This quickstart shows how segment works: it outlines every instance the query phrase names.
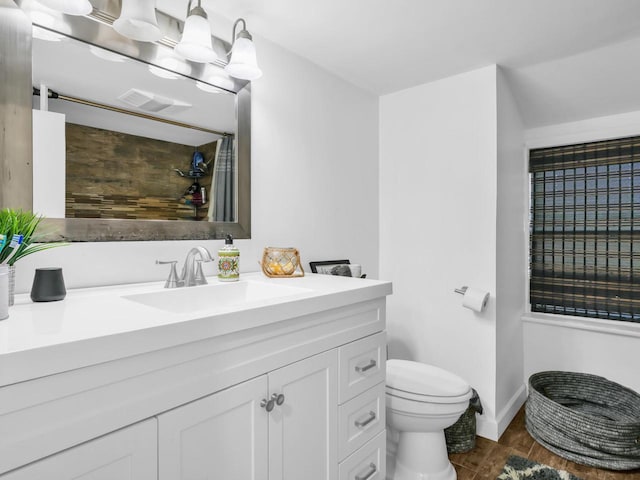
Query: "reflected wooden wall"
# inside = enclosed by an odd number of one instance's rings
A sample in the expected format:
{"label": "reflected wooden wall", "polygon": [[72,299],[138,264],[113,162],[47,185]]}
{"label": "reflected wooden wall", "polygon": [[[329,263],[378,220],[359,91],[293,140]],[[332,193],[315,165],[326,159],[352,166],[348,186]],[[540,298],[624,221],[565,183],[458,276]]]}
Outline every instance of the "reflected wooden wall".
{"label": "reflected wooden wall", "polygon": [[[188,220],[200,220],[206,218],[211,190],[211,174],[198,180],[206,190],[207,203],[195,213],[194,208],[185,204],[181,198],[193,181],[179,176],[173,169],[189,172],[194,147],[111,131],[66,123],[66,218],[98,218]],[[216,142],[198,147],[207,162],[215,157]]]}

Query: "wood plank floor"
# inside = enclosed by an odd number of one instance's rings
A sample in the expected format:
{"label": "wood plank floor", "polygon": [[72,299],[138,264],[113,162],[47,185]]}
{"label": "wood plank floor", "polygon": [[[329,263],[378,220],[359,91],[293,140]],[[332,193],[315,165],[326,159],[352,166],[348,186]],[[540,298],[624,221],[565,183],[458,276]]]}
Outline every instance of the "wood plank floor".
{"label": "wood plank floor", "polygon": [[564,459],[550,452],[537,443],[525,429],[525,419],[524,408],[522,408],[497,443],[481,437],[477,437],[475,448],[469,452],[449,455],[458,475],[458,480],[495,480],[501,471],[509,455],[516,455],[536,461],[571,473],[584,480],[640,480],[640,470],[621,472],[612,471],[583,466]]}

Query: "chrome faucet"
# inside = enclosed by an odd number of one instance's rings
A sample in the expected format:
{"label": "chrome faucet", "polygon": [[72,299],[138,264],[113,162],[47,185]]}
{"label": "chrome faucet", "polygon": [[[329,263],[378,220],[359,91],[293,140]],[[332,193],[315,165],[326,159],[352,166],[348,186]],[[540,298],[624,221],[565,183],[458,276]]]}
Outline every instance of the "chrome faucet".
{"label": "chrome faucet", "polygon": [[[170,264],[171,268],[169,276],[164,286],[166,288],[188,287],[198,285],[203,285],[208,283],[204,274],[202,267],[202,262],[212,262],[214,259],[210,252],[202,246],[198,246],[191,249],[188,253],[180,276],[177,275],[176,268],[177,261],[156,261],[156,264]],[[196,259],[197,255],[201,259]]]}
{"label": "chrome faucet", "polygon": [[[202,262],[212,262],[214,259],[210,252],[204,247],[199,246],[191,249],[188,253],[184,263],[180,279],[185,287],[207,284],[206,278],[202,269]],[[200,256],[200,260],[196,260],[196,256]]]}

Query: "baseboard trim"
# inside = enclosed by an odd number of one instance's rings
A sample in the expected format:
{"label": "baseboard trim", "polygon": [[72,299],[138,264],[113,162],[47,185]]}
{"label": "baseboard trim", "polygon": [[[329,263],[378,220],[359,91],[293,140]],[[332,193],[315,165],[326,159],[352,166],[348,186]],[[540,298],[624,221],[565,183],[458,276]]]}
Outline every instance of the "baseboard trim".
{"label": "baseboard trim", "polygon": [[522,384],[506,405],[497,416],[497,428],[498,438],[502,435],[525,402],[527,397],[526,385]]}
{"label": "baseboard trim", "polygon": [[521,407],[525,403],[527,395],[526,385],[522,384],[506,405],[495,418],[491,418],[486,415],[477,415],[476,418],[477,421],[476,430],[477,435],[495,441],[497,441],[507,428]]}
{"label": "baseboard trim", "polygon": [[495,441],[497,441],[499,437],[498,434],[498,425],[495,419],[490,419],[485,415],[476,415],[476,435]]}

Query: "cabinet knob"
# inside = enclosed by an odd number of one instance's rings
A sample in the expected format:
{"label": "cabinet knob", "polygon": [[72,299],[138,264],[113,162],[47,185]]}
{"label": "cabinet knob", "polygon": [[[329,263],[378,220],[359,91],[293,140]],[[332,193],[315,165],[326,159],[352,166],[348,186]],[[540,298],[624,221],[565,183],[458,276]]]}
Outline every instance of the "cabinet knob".
{"label": "cabinet knob", "polygon": [[262,399],[260,406],[266,410],[267,412],[271,412],[273,409],[275,405],[275,401],[272,399],[268,400],[266,399]]}
{"label": "cabinet knob", "polygon": [[376,367],[377,363],[376,360],[372,359],[365,365],[357,365],[355,368],[356,372],[361,373],[365,372],[375,367]]}
{"label": "cabinet knob", "polygon": [[355,480],[367,480],[371,478],[377,471],[377,467],[374,463],[370,463],[367,469],[364,473],[356,475],[354,479]]}
{"label": "cabinet knob", "polygon": [[276,405],[280,406],[284,403],[285,399],[285,398],[284,394],[278,394],[274,393],[273,395],[272,393],[271,401],[275,401]]}

